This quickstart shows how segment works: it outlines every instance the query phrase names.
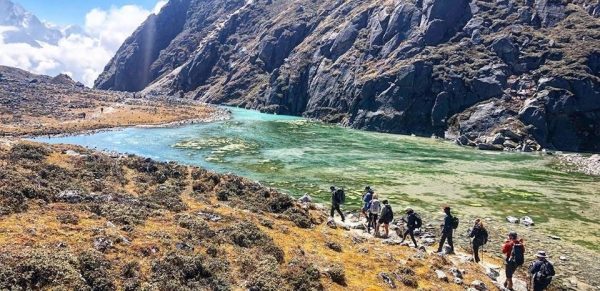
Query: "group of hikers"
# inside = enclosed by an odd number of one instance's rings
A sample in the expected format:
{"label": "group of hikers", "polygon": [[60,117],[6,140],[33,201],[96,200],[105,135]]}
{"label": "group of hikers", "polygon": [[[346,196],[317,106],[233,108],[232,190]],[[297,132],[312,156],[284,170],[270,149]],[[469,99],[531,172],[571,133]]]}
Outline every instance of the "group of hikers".
{"label": "group of hikers", "polygon": [[[362,199],[361,214],[366,218],[368,234],[373,228],[375,237],[389,238],[389,226],[394,219],[394,213],[388,200],[379,201],[379,197],[370,186],[366,186]],[[507,239],[502,246],[502,251],[505,256],[505,270],[506,280],[503,286],[509,290],[513,290],[513,275],[518,268],[525,263],[525,249],[523,240],[518,238],[517,232],[510,232]],[[552,263],[547,260],[548,257],[544,251],[539,251],[536,255],[537,260],[532,263],[529,268],[529,273],[531,277],[531,290],[536,291],[545,290],[550,284],[555,272]],[[454,254],[453,234],[459,224],[459,219],[452,215],[450,206],[445,206],[443,210],[445,214],[444,221],[441,227],[441,238],[438,246],[437,253],[442,253],[446,241],[449,246],[445,253]],[[400,219],[403,227],[399,227],[398,235],[402,237],[401,244],[409,235],[416,249],[418,246],[414,232],[422,227],[423,222],[420,216],[411,208],[405,208],[406,215]],[[481,247],[488,243],[488,233],[481,219],[476,219],[473,226],[470,230],[469,235],[471,241],[473,260],[478,264],[481,260],[479,255]],[[345,222],[345,217],[340,207],[345,203],[345,190],[331,186],[331,208],[330,215],[332,220],[336,211],[341,217],[341,221]],[[385,234],[379,233],[382,227]]]}

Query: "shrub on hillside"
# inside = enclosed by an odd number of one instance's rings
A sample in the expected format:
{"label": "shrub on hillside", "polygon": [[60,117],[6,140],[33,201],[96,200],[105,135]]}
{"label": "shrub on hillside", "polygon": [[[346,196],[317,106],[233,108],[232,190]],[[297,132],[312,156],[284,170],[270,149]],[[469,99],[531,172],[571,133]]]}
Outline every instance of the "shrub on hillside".
{"label": "shrub on hillside", "polygon": [[78,261],[79,263],[79,269],[82,276],[89,287],[93,290],[103,290],[107,291],[112,290],[117,290],[109,275],[109,271],[111,268],[111,264],[104,256],[104,255],[98,252],[90,250],[91,251],[86,251],[79,255]]}
{"label": "shrub on hillside", "polygon": [[11,159],[16,160],[25,159],[35,161],[42,161],[50,154],[50,150],[43,146],[44,145],[22,142],[14,145],[11,149],[9,155]]}
{"label": "shrub on hillside", "polygon": [[171,252],[162,258],[154,261],[151,269],[152,273],[150,279],[155,287],[159,290],[205,290],[207,287],[212,290],[231,290],[229,282],[223,276],[219,269],[215,270],[214,266],[210,266],[207,258],[201,255],[193,254],[189,255],[177,252]]}

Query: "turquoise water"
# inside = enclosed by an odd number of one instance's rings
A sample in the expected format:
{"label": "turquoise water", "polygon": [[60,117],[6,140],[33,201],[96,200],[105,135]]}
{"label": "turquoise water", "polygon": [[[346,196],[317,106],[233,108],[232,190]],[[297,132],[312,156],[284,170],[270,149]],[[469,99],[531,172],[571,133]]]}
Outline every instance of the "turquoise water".
{"label": "turquoise water", "polygon": [[[600,192],[600,179],[561,171],[552,167],[550,158],[536,154],[485,152],[456,146],[452,143],[441,140],[359,131],[293,117],[262,114],[257,112],[232,108],[233,119],[226,121],[169,128],[130,128],[87,135],[35,139],[42,142],[75,144],[99,149],[140,155],[164,161],[174,161],[203,167],[220,172],[230,172],[250,178],[297,196],[307,193],[322,201],[327,201],[329,185],[347,188],[349,207],[359,207],[361,190],[370,184],[380,196],[391,201],[397,210],[410,206],[423,211],[438,212],[441,206],[447,204],[454,206],[459,212],[484,216],[529,215],[543,228],[559,231],[568,238],[574,222],[578,228],[589,230],[589,235],[580,243],[589,247],[597,244],[600,223],[597,215],[600,205],[596,195]],[[573,232],[573,240],[583,239]]]}

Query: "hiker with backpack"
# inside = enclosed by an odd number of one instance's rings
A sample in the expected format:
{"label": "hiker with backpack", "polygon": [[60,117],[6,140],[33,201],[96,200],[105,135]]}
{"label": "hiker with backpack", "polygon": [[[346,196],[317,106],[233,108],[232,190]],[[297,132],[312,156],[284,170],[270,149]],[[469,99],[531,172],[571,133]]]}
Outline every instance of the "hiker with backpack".
{"label": "hiker with backpack", "polygon": [[502,247],[502,251],[506,256],[506,280],[504,283],[504,287],[510,290],[513,290],[513,283],[512,279],[513,275],[519,266],[524,265],[524,259],[525,249],[523,239],[518,239],[517,232],[510,232],[508,236],[508,240],[504,243]]}
{"label": "hiker with backpack", "polygon": [[389,235],[389,224],[392,222],[393,218],[393,211],[391,207],[389,204],[388,200],[382,200],[383,206],[378,220],[379,224],[378,223],[377,228],[379,233],[379,228],[383,225],[385,232],[384,238],[385,237],[386,239]]}
{"label": "hiker with backpack", "polygon": [[447,206],[443,208],[445,214],[446,214],[443,225],[441,225],[441,230],[442,234],[441,238],[437,252],[441,254],[445,241],[447,240],[450,247],[450,252],[447,254],[454,254],[453,237],[453,232],[458,226],[458,218],[452,216],[450,207]]}
{"label": "hiker with backpack", "polygon": [[479,253],[479,248],[486,244],[488,240],[488,233],[481,220],[477,218],[473,227],[469,235],[469,236],[473,240],[471,241],[474,259],[477,264],[480,260]]}
{"label": "hiker with backpack", "polygon": [[372,199],[373,199],[373,195],[374,193],[370,186],[366,186],[365,188],[365,192],[362,197],[362,200],[364,204],[363,208],[361,209],[361,213],[364,215],[368,222],[369,220],[369,216],[368,211],[369,205]]}
{"label": "hiker with backpack", "polygon": [[538,251],[536,255],[537,260],[531,264],[529,268],[529,272],[532,277],[531,282],[533,286],[533,291],[541,291],[545,290],[550,284],[552,280],[553,276],[555,276],[555,271],[552,263],[547,260],[548,256],[547,256],[545,251]]}
{"label": "hiker with backpack", "polygon": [[345,220],[344,214],[342,212],[340,208],[340,207],[345,201],[345,194],[343,189],[337,189],[333,186],[330,187],[331,195],[331,204],[332,202],[330,214],[332,220],[334,217],[334,211],[337,211],[341,217],[342,222],[346,221]]}
{"label": "hiker with backpack", "polygon": [[367,232],[370,233],[371,228],[375,228],[375,236],[379,236],[379,229],[377,226],[379,213],[381,212],[381,203],[378,199],[378,195],[377,194],[373,194],[372,199],[369,204],[368,209],[368,221]]}
{"label": "hiker with backpack", "polygon": [[410,235],[411,239],[413,242],[416,248],[418,247],[414,234],[415,229],[420,228],[422,225],[422,221],[420,217],[415,213],[413,209],[409,208],[408,207],[405,211],[407,215],[406,220],[405,218],[401,219],[406,223],[407,229],[403,234],[402,237],[401,243],[403,243],[407,236],[408,235]]}

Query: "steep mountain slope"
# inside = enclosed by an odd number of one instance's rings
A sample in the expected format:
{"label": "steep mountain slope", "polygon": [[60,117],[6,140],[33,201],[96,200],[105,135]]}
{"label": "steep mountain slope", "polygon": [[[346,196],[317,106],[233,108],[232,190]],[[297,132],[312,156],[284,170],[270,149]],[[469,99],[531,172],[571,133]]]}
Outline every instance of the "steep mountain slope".
{"label": "steep mountain slope", "polygon": [[598,1],[526,0],[479,1],[457,0],[428,0],[316,1],[312,0],[262,1],[171,0],[156,17],[151,16],[124,44],[96,82],[97,88],[177,95],[209,102],[236,105],[282,114],[302,115],[363,129],[395,133],[444,136],[457,139],[459,143],[492,150],[513,149],[529,151],[544,148],[579,151],[600,151],[600,5]]}

